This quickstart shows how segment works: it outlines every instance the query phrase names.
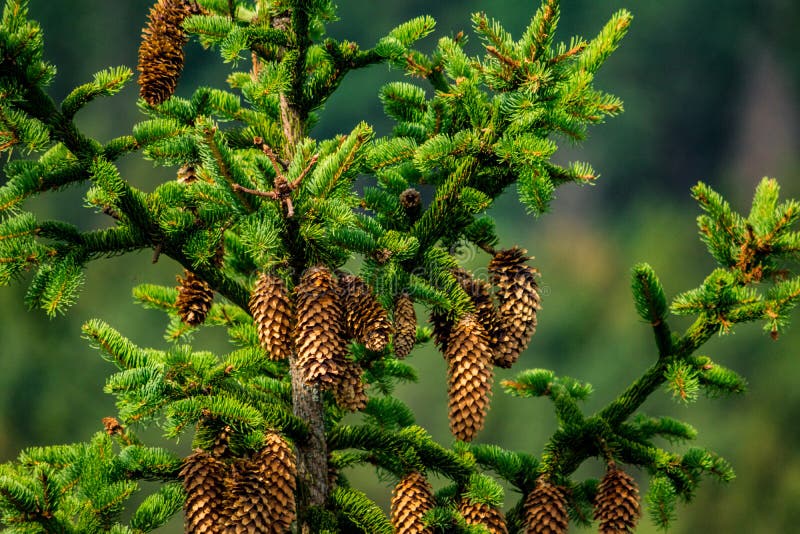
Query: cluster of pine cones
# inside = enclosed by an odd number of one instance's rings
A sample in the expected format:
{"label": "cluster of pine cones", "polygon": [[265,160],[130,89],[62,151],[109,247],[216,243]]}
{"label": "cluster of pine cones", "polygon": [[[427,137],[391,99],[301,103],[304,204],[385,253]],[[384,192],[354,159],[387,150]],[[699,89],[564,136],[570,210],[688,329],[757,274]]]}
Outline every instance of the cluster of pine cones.
{"label": "cluster of pine cones", "polygon": [[221,458],[219,447],[215,447],[214,454],[198,449],[185,459],[181,475],[185,492],[187,496],[184,507],[185,532],[196,534],[283,534],[288,532],[296,516],[295,496],[297,475],[295,456],[289,444],[278,433],[268,433],[263,448],[248,459],[242,459],[230,464]]}
{"label": "cluster of pine cones", "polygon": [[537,271],[526,264],[526,251],[517,247],[496,252],[489,265],[490,282],[472,277],[467,271],[460,269],[452,271],[474,304],[474,313],[465,314],[456,321],[444,314],[435,312],[431,314],[435,342],[440,347],[448,364],[449,416],[451,431],[456,438],[470,442],[483,427],[489,400],[493,375],[493,366],[511,367],[526,348],[536,328],[540,299],[536,282]]}

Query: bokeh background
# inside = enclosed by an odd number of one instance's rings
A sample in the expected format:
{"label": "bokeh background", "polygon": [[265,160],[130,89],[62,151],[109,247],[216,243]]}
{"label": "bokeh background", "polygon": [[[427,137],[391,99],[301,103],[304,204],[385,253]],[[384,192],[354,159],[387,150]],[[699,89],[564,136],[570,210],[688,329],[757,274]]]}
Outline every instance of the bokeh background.
{"label": "bokeh background", "polygon": [[[493,207],[504,247],[519,243],[536,256],[535,265],[542,271],[543,305],[537,334],[515,369],[543,366],[594,384],[596,391],[586,410],[602,407],[653,362],[655,351],[649,330],[636,316],[629,292],[629,269],[635,262],[648,261],[659,273],[669,297],[698,285],[714,264],[697,238],[694,222],[698,210],[689,197],[688,187],[702,179],[727,196],[738,209],[746,211],[755,184],[764,175],[780,178],[785,196],[800,197],[800,61],[795,30],[800,22],[800,4],[795,0],[757,0],[640,2],[611,0],[564,0],[558,38],[565,41],[575,33],[591,39],[612,12],[625,6],[636,16],[629,35],[598,76],[598,86],[625,99],[625,114],[591,130],[589,139],[579,147],[566,142],[557,157],[590,161],[602,175],[596,187],[562,187],[551,213],[536,220],[525,215],[512,190]],[[82,298],[67,316],[51,320],[23,306],[23,285],[0,289],[0,461],[12,460],[23,447],[85,440],[101,428],[100,419],[114,413],[113,400],[101,392],[104,378],[113,369],[80,339],[80,324],[99,316],[141,345],[163,347],[163,316],[133,305],[130,288],[145,281],[172,285],[179,268],[165,257],[154,267],[148,252],[91,264]],[[746,396],[701,401],[687,408],[672,402],[664,391],[653,396],[644,407],[650,415],[671,415],[690,422],[701,432],[697,443],[717,451],[734,464],[738,477],[728,485],[704,481],[693,505],[681,507],[673,532],[793,533],[800,522],[800,329],[797,325],[774,343],[757,325],[713,340],[703,351],[748,377],[751,386]],[[31,14],[44,26],[47,56],[60,70],[50,93],[58,100],[101,68],[118,64],[135,68],[138,40],[150,2],[141,0],[30,0]],[[437,36],[469,29],[469,13],[484,9],[518,36],[537,6],[532,0],[375,2],[340,0],[340,21],[329,27],[330,34],[369,46],[400,22],[427,12],[438,20]],[[376,95],[382,83],[402,78],[402,73],[380,66],[352,74],[329,103],[313,135],[319,139],[346,132],[361,119],[373,124],[379,134],[391,131]],[[556,425],[547,401],[513,399],[497,391],[481,440],[537,454]],[[435,437],[448,444],[444,363],[432,348],[415,352],[421,383],[398,390]],[[82,129],[101,140],[126,133],[142,115],[136,110],[136,84],[116,97],[92,104],[77,117]],[[214,54],[191,44],[179,94],[189,94],[198,83],[222,87],[230,65],[222,65]],[[43,216],[66,218],[87,229],[103,223],[82,207],[82,188],[35,200],[32,207]],[[175,175],[135,156],[122,160],[123,176],[146,189]],[[386,504],[391,490],[367,471],[352,473],[352,481]],[[221,331],[198,336],[196,344],[223,352],[229,349]],[[488,262],[484,252],[460,251],[467,268],[482,269]],[[587,464],[579,473],[597,476],[600,466]],[[178,518],[161,531],[182,532]],[[655,531],[645,519],[640,532]],[[176,446],[188,451],[189,436]],[[676,331],[687,323],[677,317],[674,324]],[[499,380],[514,373],[499,371]],[[421,46],[433,46],[435,35]],[[147,434],[159,440],[157,428]]]}

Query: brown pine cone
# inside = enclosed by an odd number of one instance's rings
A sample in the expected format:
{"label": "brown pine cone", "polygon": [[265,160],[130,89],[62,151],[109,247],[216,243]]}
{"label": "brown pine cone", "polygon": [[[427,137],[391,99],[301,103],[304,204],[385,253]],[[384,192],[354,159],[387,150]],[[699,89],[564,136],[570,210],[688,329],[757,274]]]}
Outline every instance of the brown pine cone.
{"label": "brown pine cone", "polygon": [[483,427],[491,392],[493,370],[491,362],[492,354],[484,328],[472,314],[466,314],[454,327],[449,338],[445,355],[448,365],[448,386],[450,430],[457,439],[469,442]]}
{"label": "brown pine cone", "polygon": [[202,324],[205,320],[213,302],[214,294],[211,288],[206,282],[199,278],[191,271],[185,270],[184,277],[176,276],[178,283],[178,294],[175,305],[178,309],[181,320],[188,325],[195,326]]}
{"label": "brown pine cone", "polygon": [[599,533],[604,534],[626,534],[633,533],[641,514],[638,485],[632,477],[617,467],[612,463],[602,480],[599,486],[595,501],[594,518],[599,521]]}
{"label": "brown pine cone", "polygon": [[382,351],[387,346],[392,330],[392,326],[388,319],[387,313],[376,299],[367,284],[358,276],[343,273],[339,278],[339,286],[343,302],[343,308],[345,320],[345,337],[354,338],[360,343],[365,345],[369,351]]}
{"label": "brown pine cone", "polygon": [[525,534],[563,534],[567,532],[569,520],[565,494],[563,488],[551,484],[543,480],[539,480],[536,487],[527,497],[524,504]]}
{"label": "brown pine cone", "polygon": [[446,353],[450,336],[453,328],[453,322],[447,312],[439,311],[434,309],[430,312],[429,321],[433,330],[433,340],[435,344],[439,348],[442,353]]}
{"label": "brown pine cone", "polygon": [[515,246],[511,249],[497,252],[489,265],[492,281],[497,288],[496,294],[499,304],[497,313],[498,325],[497,335],[498,339],[495,358],[495,364],[501,367],[509,367],[515,363],[521,353],[528,345],[537,325],[537,312],[541,308],[537,285],[535,279],[538,274],[537,270],[525,264],[528,259],[526,251]]}
{"label": "brown pine cone", "polygon": [[148,23],[143,31],[139,54],[138,69],[140,73],[138,81],[140,88],[140,95],[149,105],[157,105],[168,99],[174,92],[184,65],[184,49],[187,39],[181,23],[190,15],[201,13],[201,8],[196,2],[184,0],[159,0],[150,10]]}
{"label": "brown pine cone", "polygon": [[508,530],[504,516],[500,510],[487,504],[478,503],[474,503],[463,497],[459,506],[459,511],[468,525],[480,525],[486,528],[490,534],[508,534]]}
{"label": "brown pine cone", "polygon": [[335,384],[332,391],[338,405],[344,409],[353,412],[362,410],[366,407],[368,399],[364,389],[364,384],[362,380],[362,369],[358,363],[348,359],[344,359],[344,371],[340,381]]}
{"label": "brown pine cone", "polygon": [[345,359],[346,345],[343,329],[343,315],[339,299],[338,290],[330,270],[322,265],[308,269],[295,289],[297,313],[297,322],[294,332],[294,340],[298,359],[297,364],[306,383],[325,389],[332,389],[344,377],[346,363]]}
{"label": "brown pine cone", "polygon": [[294,326],[294,310],[285,285],[280,277],[263,272],[254,286],[249,303],[250,310],[256,324],[260,343],[267,352],[270,358],[274,360],[282,360],[288,358],[292,350],[292,330]]}
{"label": "brown pine cone", "polygon": [[412,350],[416,342],[417,320],[413,302],[408,294],[404,292],[396,299],[394,314],[394,327],[395,331],[394,340],[394,349],[395,355],[399,358],[405,358]]}
{"label": "brown pine cone", "polygon": [[460,268],[453,270],[453,274],[458,280],[462,288],[470,297],[475,307],[475,313],[478,320],[483,326],[489,337],[489,342],[492,349],[496,349],[501,335],[501,329],[494,302],[491,292],[491,285],[487,282],[474,277],[466,270]]}
{"label": "brown pine cone", "polygon": [[434,499],[432,487],[423,474],[417,471],[410,471],[397,484],[393,490],[391,502],[391,521],[394,528],[395,534],[431,534],[432,530],[424,526],[423,515],[434,507]]}
{"label": "brown pine cone", "polygon": [[225,482],[228,470],[226,464],[216,459],[208,453],[200,449],[196,449],[193,453],[186,458],[180,474],[187,497],[184,506],[184,516],[185,532],[200,534],[215,534],[221,532],[227,516],[226,488]]}

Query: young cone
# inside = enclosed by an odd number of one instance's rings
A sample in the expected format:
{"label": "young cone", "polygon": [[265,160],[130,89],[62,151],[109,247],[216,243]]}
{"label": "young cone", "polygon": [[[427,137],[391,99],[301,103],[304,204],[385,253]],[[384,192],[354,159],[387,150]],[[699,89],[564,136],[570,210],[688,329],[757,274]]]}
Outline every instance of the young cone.
{"label": "young cone", "polygon": [[395,355],[399,358],[405,358],[411,351],[416,341],[417,318],[414,308],[413,302],[408,294],[404,292],[396,299],[394,314],[394,327],[395,331],[394,340],[394,349]]}
{"label": "young cone", "polygon": [[527,497],[524,504],[525,534],[563,534],[567,532],[569,520],[565,496],[563,489],[540,479],[536,487]]}
{"label": "young cone", "polygon": [[140,73],[138,81],[140,88],[140,96],[149,104],[155,106],[167,100],[174,92],[184,65],[184,46],[188,40],[181,25],[187,16],[194,14],[199,14],[202,10],[196,2],[185,0],[159,0],[150,10],[148,23],[143,31],[139,54],[138,69]]}
{"label": "young cone", "polygon": [[381,351],[387,346],[392,330],[392,326],[388,319],[387,313],[376,299],[367,284],[359,277],[354,275],[344,274],[339,277],[339,287],[342,295],[346,337],[352,337],[371,351]]}
{"label": "young cone", "polygon": [[456,438],[468,442],[483,428],[491,391],[493,372],[491,361],[492,353],[488,343],[487,335],[483,327],[472,314],[466,314],[454,327],[449,338],[445,355],[448,365],[448,386],[450,430]]}
{"label": "young cone", "polygon": [[632,477],[612,463],[600,483],[595,501],[594,518],[599,521],[599,533],[604,534],[626,534],[634,532],[641,513],[638,486]]}
{"label": "young cone", "polygon": [[467,524],[471,525],[482,526],[491,534],[508,534],[508,529],[502,512],[496,508],[487,504],[479,503],[474,503],[463,497],[459,506],[459,511]]}
{"label": "young cone", "polygon": [[178,294],[175,305],[178,309],[181,321],[194,327],[203,323],[211,307],[214,296],[212,289],[207,283],[199,278],[192,271],[185,270],[184,277],[186,278],[176,277],[179,284],[178,289]]}
{"label": "young cone", "polygon": [[342,315],[337,288],[330,270],[322,265],[308,269],[295,289],[297,312],[297,324],[294,331],[294,338],[298,361],[298,366],[306,383],[318,386],[323,389],[332,389],[344,376],[347,364],[345,360],[346,342],[344,336]]}
{"label": "young cone", "polygon": [[227,475],[227,468],[226,464],[216,459],[207,452],[197,449],[185,459],[180,475],[183,480],[183,487],[187,496],[184,506],[184,518],[185,532],[195,534],[214,534],[222,532],[221,525],[224,525],[227,513],[225,480]]}
{"label": "young cone", "polygon": [[423,515],[434,507],[434,499],[432,487],[423,474],[417,471],[410,471],[397,484],[393,490],[391,502],[391,520],[395,534],[431,534],[432,530],[424,526]]}
{"label": "young cone", "polygon": [[294,311],[284,283],[280,277],[266,273],[262,273],[255,285],[249,303],[250,310],[256,324],[260,343],[267,352],[270,358],[274,360],[282,360],[288,358],[292,349],[292,339],[291,335],[294,324]]}
{"label": "young cone", "polygon": [[511,367],[528,344],[537,326],[537,312],[541,308],[537,285],[535,279],[539,272],[524,263],[530,258],[526,256],[526,250],[515,247],[497,252],[489,265],[492,282],[497,288],[498,312],[497,348],[495,358],[495,364],[501,367]]}

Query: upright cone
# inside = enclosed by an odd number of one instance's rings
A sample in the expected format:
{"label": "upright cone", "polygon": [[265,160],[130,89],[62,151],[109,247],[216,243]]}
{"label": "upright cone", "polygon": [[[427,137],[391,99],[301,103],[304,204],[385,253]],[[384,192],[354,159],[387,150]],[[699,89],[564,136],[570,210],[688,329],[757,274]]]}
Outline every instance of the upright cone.
{"label": "upright cone", "polygon": [[449,338],[445,355],[448,365],[448,386],[450,430],[456,438],[468,442],[483,428],[491,391],[493,372],[491,361],[492,355],[485,330],[472,314],[466,314],[454,327]]}
{"label": "upright cone", "polygon": [[203,323],[211,307],[214,295],[212,289],[206,282],[199,278],[191,271],[185,270],[184,277],[186,278],[176,277],[179,284],[178,289],[178,294],[175,305],[178,309],[181,321],[194,327]]}
{"label": "upright cone", "polygon": [[497,288],[496,296],[499,302],[498,313],[497,347],[495,353],[495,364],[501,367],[509,367],[515,363],[521,353],[527,346],[536,328],[538,311],[541,307],[537,284],[535,278],[539,272],[524,263],[530,258],[526,256],[526,251],[517,247],[506,250],[498,251],[488,266],[492,281]]}
{"label": "upright cone", "polygon": [[392,326],[388,319],[387,313],[376,299],[369,287],[359,276],[344,274],[339,277],[339,285],[343,302],[346,336],[354,338],[360,343],[365,345],[368,350],[375,351],[381,351],[387,346],[392,330]]}
{"label": "upright cone", "polygon": [[607,472],[600,483],[595,501],[594,518],[599,521],[599,534],[626,534],[634,532],[641,514],[638,486],[633,478],[622,470],[617,468],[612,462]]}
{"label": "upright cone", "polygon": [[423,474],[417,471],[411,471],[400,480],[393,490],[391,502],[391,520],[395,534],[432,534],[432,530],[424,526],[423,515],[434,507],[434,499],[432,487]]}
{"label": "upright cone", "polygon": [[142,40],[139,50],[138,69],[140,73],[138,81],[140,88],[140,95],[149,105],[157,105],[168,99],[174,92],[184,65],[184,52],[183,48],[187,40],[182,24],[189,15],[201,13],[201,9],[196,2],[185,0],[159,0],[150,10],[148,22],[142,34]]}
{"label": "upright cone", "polygon": [[417,319],[413,303],[408,293],[404,292],[397,298],[395,303],[394,318],[394,349],[395,355],[399,358],[405,358],[412,350],[416,341]]}
{"label": "upright cone", "polygon": [[225,479],[227,475],[227,466],[203,450],[197,449],[184,460],[184,464],[180,474],[187,497],[184,506],[184,517],[185,533],[190,534],[216,534],[221,532],[227,516]]}
{"label": "upright cone", "polygon": [[297,322],[294,332],[294,338],[297,355],[297,364],[305,383],[325,389],[333,389],[343,378],[346,372],[346,363],[345,359],[346,345],[343,329],[343,316],[337,288],[330,270],[323,266],[317,266],[306,270],[295,290],[297,313]]}
{"label": "upright cone", "polygon": [[563,489],[543,480],[539,480],[536,487],[527,497],[524,503],[524,518],[526,534],[563,534],[567,532],[569,521],[565,495]]}
{"label": "upright cone", "polygon": [[459,507],[459,511],[468,525],[479,525],[485,527],[490,534],[508,534],[508,529],[506,525],[505,518],[500,510],[487,504],[477,503],[470,502],[467,498],[462,498]]}
{"label": "upright cone", "polygon": [[291,335],[294,324],[294,310],[283,280],[279,277],[268,273],[262,273],[255,285],[249,303],[250,310],[256,324],[260,343],[267,352],[270,358],[274,360],[282,360],[288,358],[292,350],[292,339]]}

